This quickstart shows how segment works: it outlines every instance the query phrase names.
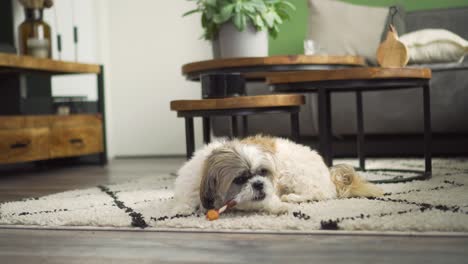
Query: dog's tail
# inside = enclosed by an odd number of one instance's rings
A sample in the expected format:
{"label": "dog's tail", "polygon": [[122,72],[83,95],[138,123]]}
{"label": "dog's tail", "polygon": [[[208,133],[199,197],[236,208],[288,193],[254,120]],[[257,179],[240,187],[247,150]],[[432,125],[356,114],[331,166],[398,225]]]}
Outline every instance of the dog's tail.
{"label": "dog's tail", "polygon": [[363,197],[379,197],[383,195],[383,190],[374,184],[368,182],[359,175],[357,173],[352,166],[347,165],[343,164],[339,164],[332,167],[330,169],[331,178],[336,187],[338,198]]}

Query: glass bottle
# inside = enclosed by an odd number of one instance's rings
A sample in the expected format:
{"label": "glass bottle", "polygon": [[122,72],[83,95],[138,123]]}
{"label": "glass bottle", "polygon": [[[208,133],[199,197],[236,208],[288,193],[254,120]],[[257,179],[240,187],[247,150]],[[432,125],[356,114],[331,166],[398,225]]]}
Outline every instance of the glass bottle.
{"label": "glass bottle", "polygon": [[21,55],[28,55],[36,57],[45,58],[51,58],[52,54],[51,43],[51,28],[47,23],[43,21],[43,9],[37,9],[25,8],[25,21],[19,25],[19,47]]}

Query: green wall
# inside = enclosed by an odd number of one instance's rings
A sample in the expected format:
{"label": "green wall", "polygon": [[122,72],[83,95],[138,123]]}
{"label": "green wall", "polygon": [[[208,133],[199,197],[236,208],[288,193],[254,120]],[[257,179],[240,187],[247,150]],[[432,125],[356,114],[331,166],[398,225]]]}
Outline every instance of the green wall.
{"label": "green wall", "polygon": [[[307,30],[307,21],[308,11],[307,0],[289,0],[296,6],[297,10],[293,13],[290,21],[284,23],[281,27],[280,33],[277,39],[270,39],[270,46],[269,51],[270,55],[301,54],[303,54],[303,42],[305,38]],[[342,0],[342,1],[361,5],[376,6],[388,6],[397,4],[404,6],[407,11],[442,8],[468,6],[468,0]]]}

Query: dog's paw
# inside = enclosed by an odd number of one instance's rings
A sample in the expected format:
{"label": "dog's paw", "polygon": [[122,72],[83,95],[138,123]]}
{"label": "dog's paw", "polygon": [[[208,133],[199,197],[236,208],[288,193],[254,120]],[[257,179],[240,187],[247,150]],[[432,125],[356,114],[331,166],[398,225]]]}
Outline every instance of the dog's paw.
{"label": "dog's paw", "polygon": [[291,203],[299,203],[304,201],[303,197],[293,193],[285,195],[283,195],[281,196],[281,200],[282,202]]}
{"label": "dog's paw", "polygon": [[281,197],[281,201],[288,203],[301,203],[305,202],[318,201],[325,200],[325,198],[321,194],[310,196],[312,195],[303,196],[305,195],[300,195],[293,193],[289,193],[291,194],[283,195]]}
{"label": "dog's paw", "polygon": [[270,212],[274,214],[282,214],[287,213],[290,209],[290,205],[289,205],[286,203],[280,203],[280,204],[272,208],[270,208]]}

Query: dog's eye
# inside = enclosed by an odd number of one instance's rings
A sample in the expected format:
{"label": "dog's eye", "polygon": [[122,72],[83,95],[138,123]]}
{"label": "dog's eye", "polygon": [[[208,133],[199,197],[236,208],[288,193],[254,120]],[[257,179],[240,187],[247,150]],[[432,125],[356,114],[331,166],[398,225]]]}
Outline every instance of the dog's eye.
{"label": "dog's eye", "polygon": [[261,169],[256,173],[261,176],[266,176],[269,172],[267,169],[263,168]]}
{"label": "dog's eye", "polygon": [[248,181],[248,177],[244,176],[240,176],[236,178],[235,178],[233,182],[234,183],[238,185],[240,185],[244,184]]}

